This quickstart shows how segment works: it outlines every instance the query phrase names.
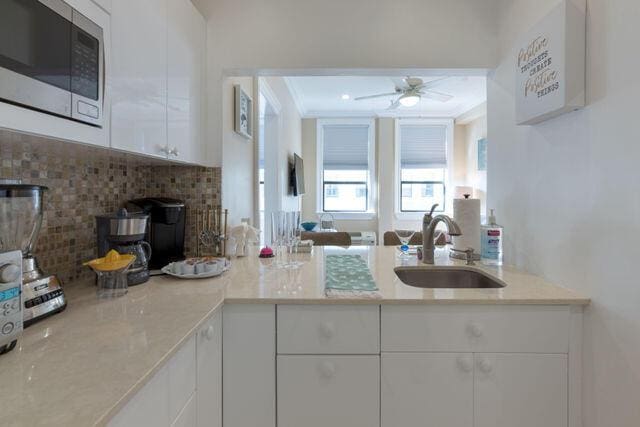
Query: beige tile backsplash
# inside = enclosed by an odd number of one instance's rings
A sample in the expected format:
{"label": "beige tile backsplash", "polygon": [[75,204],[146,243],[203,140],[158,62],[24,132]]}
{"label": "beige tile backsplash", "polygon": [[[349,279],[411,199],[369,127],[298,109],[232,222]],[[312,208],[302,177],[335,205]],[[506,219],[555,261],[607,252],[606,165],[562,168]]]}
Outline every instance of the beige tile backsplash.
{"label": "beige tile backsplash", "polygon": [[49,190],[45,195],[44,218],[35,253],[45,271],[56,274],[66,283],[87,279],[94,275],[81,263],[96,256],[95,216],[115,211],[130,199],[155,196],[172,197],[185,200],[187,208],[186,233],[186,250],[188,255],[194,254],[196,249],[195,230],[195,209],[215,206],[220,203],[221,179],[221,169],[192,166],[172,165],[153,160],[101,148],[74,144],[0,130],[0,179],[20,179],[25,183],[48,186]]}

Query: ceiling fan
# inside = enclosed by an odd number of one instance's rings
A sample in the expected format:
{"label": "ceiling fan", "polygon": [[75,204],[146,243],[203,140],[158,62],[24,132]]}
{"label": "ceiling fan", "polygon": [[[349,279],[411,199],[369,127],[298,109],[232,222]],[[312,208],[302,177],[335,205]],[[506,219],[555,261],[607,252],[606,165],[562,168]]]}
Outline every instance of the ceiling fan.
{"label": "ceiling fan", "polygon": [[353,100],[362,100],[392,96],[398,96],[387,109],[392,110],[396,109],[401,105],[407,107],[416,106],[422,97],[436,100],[442,102],[446,102],[452,99],[452,95],[430,90],[440,84],[449,77],[438,78],[425,83],[421,78],[412,77],[408,77],[401,79],[392,79],[395,83],[395,92],[358,97]]}

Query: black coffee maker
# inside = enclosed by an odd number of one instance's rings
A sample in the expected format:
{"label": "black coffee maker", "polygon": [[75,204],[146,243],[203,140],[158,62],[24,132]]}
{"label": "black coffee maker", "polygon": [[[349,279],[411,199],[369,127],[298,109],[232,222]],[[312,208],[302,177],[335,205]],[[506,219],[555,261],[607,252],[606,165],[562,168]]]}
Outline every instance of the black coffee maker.
{"label": "black coffee maker", "polygon": [[116,214],[96,216],[98,247],[98,257],[104,257],[111,248],[121,254],[131,254],[137,256],[127,273],[128,287],[146,282],[149,277],[148,263],[152,253],[151,247],[145,240],[148,224],[148,215],[140,213],[130,213],[125,209],[120,209]]}
{"label": "black coffee maker", "polygon": [[186,209],[183,201],[177,199],[157,197],[159,198],[145,198],[132,200],[127,203],[128,211],[149,215],[149,225],[145,240],[150,243],[152,251],[149,267],[151,274],[163,274],[158,270],[170,263],[185,259],[185,218]]}

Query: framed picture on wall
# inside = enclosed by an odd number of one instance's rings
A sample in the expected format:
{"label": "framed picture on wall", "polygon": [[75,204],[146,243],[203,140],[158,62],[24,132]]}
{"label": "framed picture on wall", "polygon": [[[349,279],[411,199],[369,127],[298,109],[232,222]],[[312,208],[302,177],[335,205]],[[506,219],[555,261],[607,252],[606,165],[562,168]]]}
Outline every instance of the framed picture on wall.
{"label": "framed picture on wall", "polygon": [[252,139],[253,133],[253,102],[251,97],[244,91],[240,85],[234,85],[235,97],[235,132],[248,139]]}
{"label": "framed picture on wall", "polygon": [[478,140],[477,147],[477,171],[487,171],[487,138],[483,138]]}

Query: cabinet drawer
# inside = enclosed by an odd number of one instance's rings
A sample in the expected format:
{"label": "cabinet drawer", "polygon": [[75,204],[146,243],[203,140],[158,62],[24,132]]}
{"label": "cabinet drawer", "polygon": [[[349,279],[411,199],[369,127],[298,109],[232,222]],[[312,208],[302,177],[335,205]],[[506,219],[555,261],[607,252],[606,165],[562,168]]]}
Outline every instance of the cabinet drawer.
{"label": "cabinet drawer", "polygon": [[360,305],[315,305],[279,305],[277,309],[277,350],[279,354],[379,354],[379,306],[375,305],[368,306]]}
{"label": "cabinet drawer", "polygon": [[569,308],[565,306],[528,306],[461,305],[422,306],[383,306],[381,310],[381,334],[382,352],[438,351],[451,352],[517,352],[568,353],[569,317]]}
{"label": "cabinet drawer", "polygon": [[366,427],[379,426],[379,356],[294,356],[286,355],[277,357],[277,382],[278,427]]}

